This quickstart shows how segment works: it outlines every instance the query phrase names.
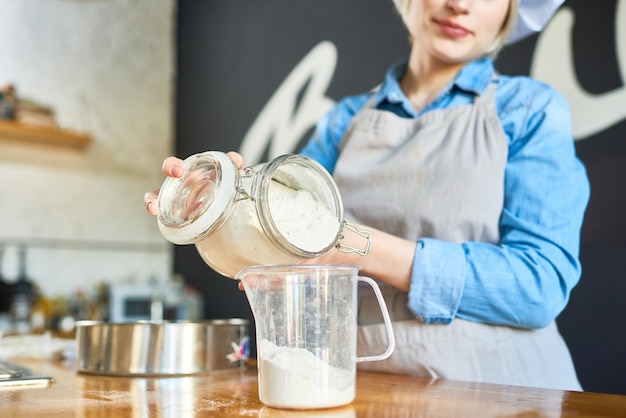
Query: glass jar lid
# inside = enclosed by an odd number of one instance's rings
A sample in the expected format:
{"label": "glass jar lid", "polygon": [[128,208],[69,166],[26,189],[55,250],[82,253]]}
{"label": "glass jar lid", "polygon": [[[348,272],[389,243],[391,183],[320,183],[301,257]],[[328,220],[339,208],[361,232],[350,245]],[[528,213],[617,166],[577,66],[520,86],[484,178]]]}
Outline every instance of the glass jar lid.
{"label": "glass jar lid", "polygon": [[224,153],[211,151],[193,155],[183,161],[184,175],[180,178],[168,177],[163,183],[159,193],[157,219],[159,228],[164,237],[174,244],[191,244],[218,228],[228,219],[234,205],[239,179],[238,169],[234,161]]}

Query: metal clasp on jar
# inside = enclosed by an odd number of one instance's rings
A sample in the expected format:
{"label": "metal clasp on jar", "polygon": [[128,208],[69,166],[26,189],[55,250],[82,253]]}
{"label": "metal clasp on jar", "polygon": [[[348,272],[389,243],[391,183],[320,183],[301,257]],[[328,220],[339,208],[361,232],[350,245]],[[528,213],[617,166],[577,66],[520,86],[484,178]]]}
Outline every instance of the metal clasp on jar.
{"label": "metal clasp on jar", "polygon": [[[371,234],[369,231],[362,230],[350,223],[344,221],[342,224],[342,232],[339,236],[337,240],[336,248],[340,251],[347,253],[356,253],[362,256],[369,254],[371,247],[372,243]],[[353,232],[366,240],[365,249],[356,248],[351,246],[341,244],[341,241],[344,237],[343,233],[343,229],[347,229]]]}
{"label": "metal clasp on jar", "polygon": [[239,195],[235,200],[237,202],[248,199],[255,202],[254,194],[255,194],[254,190],[257,186],[253,183],[249,192],[244,189],[242,182],[242,176],[247,177],[253,177],[258,173],[254,169],[250,167],[243,168],[243,175],[240,175],[237,186],[235,188]]}

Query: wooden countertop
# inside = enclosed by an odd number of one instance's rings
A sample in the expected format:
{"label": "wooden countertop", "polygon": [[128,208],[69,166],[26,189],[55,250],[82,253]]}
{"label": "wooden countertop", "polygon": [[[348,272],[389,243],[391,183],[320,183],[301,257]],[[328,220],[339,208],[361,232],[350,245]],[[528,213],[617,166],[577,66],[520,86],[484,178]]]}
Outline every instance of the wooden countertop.
{"label": "wooden countertop", "polygon": [[238,417],[289,418],[312,417],[339,418],[370,417],[481,417],[626,417],[626,396],[553,390],[418,378],[395,375],[359,372],[357,376],[357,396],[355,402],[345,407],[318,411],[294,411],[273,409],[265,406],[259,401],[256,369],[183,377],[147,378],[87,375],[76,373],[74,365],[54,361],[16,360],[12,362],[55,377],[55,383],[48,388],[0,389],[0,416],[4,418],[13,417],[177,417]]}

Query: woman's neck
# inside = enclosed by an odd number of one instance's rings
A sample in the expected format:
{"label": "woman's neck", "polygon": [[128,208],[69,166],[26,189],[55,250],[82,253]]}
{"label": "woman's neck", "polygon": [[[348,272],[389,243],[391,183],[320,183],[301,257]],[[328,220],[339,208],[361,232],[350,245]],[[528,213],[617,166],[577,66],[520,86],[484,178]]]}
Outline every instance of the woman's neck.
{"label": "woman's neck", "polygon": [[453,80],[465,63],[448,63],[431,58],[423,58],[425,54],[417,54],[415,49],[410,56],[406,71],[400,82],[400,87],[416,111],[423,109],[436,98],[449,83]]}

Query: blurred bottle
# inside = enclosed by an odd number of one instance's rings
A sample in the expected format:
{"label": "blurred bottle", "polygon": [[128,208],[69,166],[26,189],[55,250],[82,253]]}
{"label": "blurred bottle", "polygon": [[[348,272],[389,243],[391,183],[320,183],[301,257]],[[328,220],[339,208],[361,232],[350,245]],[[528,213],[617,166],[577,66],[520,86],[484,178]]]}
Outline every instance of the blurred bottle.
{"label": "blurred bottle", "polygon": [[181,320],[188,319],[187,312],[187,308],[185,298],[185,285],[183,276],[179,274],[175,274],[167,284],[167,291],[165,292],[164,307],[164,319],[169,320]]}
{"label": "blurred bottle", "polygon": [[91,315],[90,314],[90,319],[100,321],[109,321],[110,297],[110,288],[107,282],[102,280],[95,284],[95,293],[93,305],[93,311]]}
{"label": "blurred bottle", "polygon": [[11,285],[4,280],[2,265],[4,253],[4,246],[0,246],[0,334],[5,331],[10,331],[10,315],[11,293]]}
{"label": "blurred bottle", "polygon": [[75,320],[87,320],[92,319],[90,316],[91,311],[89,298],[84,290],[78,287],[73,294],[70,299],[70,311],[72,315]]}
{"label": "blurred bottle", "polygon": [[187,319],[196,321],[202,319],[204,314],[204,307],[203,298],[199,291],[194,287],[187,285],[186,288],[186,293],[185,297],[187,309]]}
{"label": "blurred bottle", "polygon": [[52,322],[51,326],[52,330],[56,331],[63,334],[68,334],[74,331],[75,321],[71,309],[71,302],[69,297],[65,295],[57,296],[51,299],[52,309],[53,312],[52,317]]}
{"label": "blurred bottle", "polygon": [[165,311],[163,292],[157,279],[153,274],[148,281],[149,286],[151,290],[150,313],[150,321],[161,321],[164,319]]}
{"label": "blurred bottle", "polygon": [[15,86],[11,84],[9,84],[2,87],[0,91],[0,119],[4,119],[11,120],[15,119],[18,105],[18,101]]}
{"label": "blurred bottle", "polygon": [[33,300],[31,306],[30,320],[31,326],[31,331],[34,333],[42,333],[51,329],[53,312],[52,302],[41,291],[38,285],[34,284],[33,287]]}
{"label": "blurred bottle", "polygon": [[179,274],[174,274],[171,279],[166,285],[168,290],[165,292],[164,307],[164,319],[169,320],[188,320],[192,321],[199,320],[203,314],[203,301],[201,295],[192,287],[186,285],[183,275]]}
{"label": "blurred bottle", "polygon": [[11,291],[11,295],[10,312],[13,331],[17,333],[27,333],[31,331],[31,320],[30,315],[34,296],[33,283],[29,278],[27,274],[26,267],[27,263],[26,258],[26,248],[23,246],[19,248],[18,274],[17,281],[12,284]]}

